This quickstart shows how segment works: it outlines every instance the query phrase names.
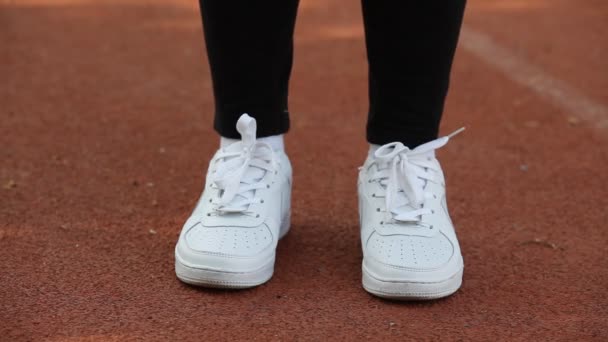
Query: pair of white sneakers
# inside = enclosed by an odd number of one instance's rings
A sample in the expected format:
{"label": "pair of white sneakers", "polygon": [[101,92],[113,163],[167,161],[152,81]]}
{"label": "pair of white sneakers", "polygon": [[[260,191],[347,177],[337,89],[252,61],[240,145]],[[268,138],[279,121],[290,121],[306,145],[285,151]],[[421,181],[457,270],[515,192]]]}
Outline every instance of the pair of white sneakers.
{"label": "pair of white sneakers", "polygon": [[[463,262],[455,231],[447,210],[444,176],[434,151],[447,143],[450,135],[410,149],[399,143],[392,143],[371,150],[359,173],[358,187],[361,241],[363,251],[362,280],[364,289],[377,296],[394,299],[419,300],[445,297],[457,291],[462,282]],[[290,225],[290,206],[292,171],[288,157],[282,149],[275,149],[267,143],[256,141],[256,120],[244,113],[237,122],[237,129],[242,139],[218,150],[212,159],[207,173],[205,188],[192,214],[183,227],[175,251],[175,266],[177,277],[184,282],[200,286],[226,288],[249,288],[265,283],[273,275],[277,241],[288,232]]]}

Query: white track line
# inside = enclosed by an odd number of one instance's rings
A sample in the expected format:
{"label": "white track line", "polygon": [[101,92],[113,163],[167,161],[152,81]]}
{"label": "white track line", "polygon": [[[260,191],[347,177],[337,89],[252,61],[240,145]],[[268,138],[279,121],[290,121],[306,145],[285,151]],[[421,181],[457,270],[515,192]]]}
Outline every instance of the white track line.
{"label": "white track line", "polygon": [[500,70],[513,81],[530,89],[556,106],[583,120],[588,122],[597,128],[603,129],[608,128],[608,107],[591,99],[563,81],[550,76],[534,65],[494,42],[491,37],[467,27],[462,27],[460,42],[462,47],[482,60]]}

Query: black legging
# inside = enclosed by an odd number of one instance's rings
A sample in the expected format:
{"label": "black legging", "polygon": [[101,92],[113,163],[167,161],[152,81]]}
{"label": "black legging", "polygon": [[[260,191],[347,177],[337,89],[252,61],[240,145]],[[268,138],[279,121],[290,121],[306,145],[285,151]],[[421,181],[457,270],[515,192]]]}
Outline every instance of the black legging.
{"label": "black legging", "polygon": [[[450,71],[457,42],[466,0],[428,0],[424,1],[362,0],[369,67],[369,112],[366,137],[370,143],[381,144],[399,140],[411,148],[436,138],[448,87]],[[292,63],[294,26],[299,0],[200,0],[207,49],[213,81],[216,108],[214,128],[224,137],[240,138],[234,126],[239,116],[246,112],[258,120],[258,137],[286,133],[289,127],[288,100],[288,84]]]}

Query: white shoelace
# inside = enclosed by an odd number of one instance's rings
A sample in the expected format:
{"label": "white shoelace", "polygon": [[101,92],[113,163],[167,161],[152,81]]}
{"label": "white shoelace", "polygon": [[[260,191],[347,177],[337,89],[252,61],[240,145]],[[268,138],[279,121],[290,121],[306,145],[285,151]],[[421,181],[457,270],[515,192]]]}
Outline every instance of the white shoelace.
{"label": "white shoelace", "polygon": [[267,187],[267,184],[261,181],[267,173],[276,169],[274,152],[271,146],[266,143],[256,141],[256,133],[257,125],[255,119],[244,113],[237,122],[237,130],[241,135],[241,140],[221,150],[211,163],[220,163],[213,175],[213,183],[220,191],[219,202],[214,203],[216,214],[235,213],[254,214],[248,210],[251,203],[261,203],[261,199],[255,197],[255,190]]}
{"label": "white shoelace", "polygon": [[[434,195],[425,191],[427,182],[437,182],[436,171],[440,171],[437,164],[433,162],[435,150],[445,146],[451,137],[465,130],[461,128],[447,136],[442,137],[419,146],[411,150],[399,142],[389,143],[376,150],[374,154],[377,171],[369,181],[379,181],[382,187],[386,190],[385,199],[386,210],[394,221],[419,224],[423,215],[432,213],[432,209],[423,207],[425,199]],[[374,195],[378,198],[383,196]]]}

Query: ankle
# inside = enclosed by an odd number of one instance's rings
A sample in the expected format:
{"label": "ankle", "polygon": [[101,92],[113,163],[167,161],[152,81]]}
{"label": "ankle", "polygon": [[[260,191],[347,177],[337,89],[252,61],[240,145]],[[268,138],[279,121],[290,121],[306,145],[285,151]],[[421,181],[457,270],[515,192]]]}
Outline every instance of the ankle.
{"label": "ankle", "polygon": [[284,134],[279,134],[281,135],[275,135],[266,137],[258,138],[257,140],[261,142],[267,143],[269,145],[276,151],[284,151]]}
{"label": "ankle", "polygon": [[241,140],[237,139],[227,138],[222,136],[220,138],[220,148],[224,148],[230,146],[230,145],[239,141]]}
{"label": "ankle", "polygon": [[[258,141],[266,143],[272,147],[276,151],[284,151],[284,133],[279,135],[275,135],[266,137],[257,138],[257,142]],[[222,136],[220,139],[220,148],[224,148],[236,142],[240,141],[240,139],[235,139],[227,138]]]}
{"label": "ankle", "polygon": [[369,144],[369,147],[368,156],[373,156],[377,149],[381,147],[381,145],[375,144]]}

